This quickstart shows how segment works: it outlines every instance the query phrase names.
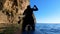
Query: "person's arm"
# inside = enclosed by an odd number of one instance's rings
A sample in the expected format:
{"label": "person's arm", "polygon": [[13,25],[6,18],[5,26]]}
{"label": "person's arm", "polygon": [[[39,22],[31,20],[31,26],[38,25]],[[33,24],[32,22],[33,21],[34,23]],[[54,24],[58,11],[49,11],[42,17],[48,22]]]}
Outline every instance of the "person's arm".
{"label": "person's arm", "polygon": [[38,9],[35,4],[34,7],[32,9],[33,11],[37,11]]}

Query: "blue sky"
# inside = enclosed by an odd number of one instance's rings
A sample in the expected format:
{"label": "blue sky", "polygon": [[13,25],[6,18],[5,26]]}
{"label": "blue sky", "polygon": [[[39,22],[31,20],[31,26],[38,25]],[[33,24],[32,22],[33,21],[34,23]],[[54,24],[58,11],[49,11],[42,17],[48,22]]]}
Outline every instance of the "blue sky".
{"label": "blue sky", "polygon": [[36,18],[36,22],[39,23],[60,23],[60,0],[30,0],[30,4],[32,8],[35,4],[37,6],[39,10],[38,11],[34,11],[35,16]]}

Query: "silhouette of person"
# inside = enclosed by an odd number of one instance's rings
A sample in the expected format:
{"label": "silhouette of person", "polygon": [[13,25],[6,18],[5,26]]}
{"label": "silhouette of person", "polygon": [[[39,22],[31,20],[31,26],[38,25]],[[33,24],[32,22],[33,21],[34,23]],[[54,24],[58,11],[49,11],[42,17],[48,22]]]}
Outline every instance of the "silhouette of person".
{"label": "silhouette of person", "polygon": [[[32,30],[35,30],[35,25],[33,15],[32,17],[33,11],[37,11],[38,9],[35,4],[33,8],[30,7],[30,5],[28,5],[26,10],[24,11],[23,15],[25,15],[25,17],[23,19],[22,30],[25,31],[26,24],[27,26],[29,24],[32,28]],[[29,26],[28,30],[30,28]]]}

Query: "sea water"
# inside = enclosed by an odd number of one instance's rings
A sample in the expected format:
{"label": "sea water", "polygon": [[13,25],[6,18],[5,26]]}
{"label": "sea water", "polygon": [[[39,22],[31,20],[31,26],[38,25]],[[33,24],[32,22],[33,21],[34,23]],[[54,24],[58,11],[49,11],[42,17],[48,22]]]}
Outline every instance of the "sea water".
{"label": "sea water", "polygon": [[54,24],[42,23],[36,23],[35,26],[35,31],[33,31],[23,32],[23,34],[60,34],[60,24]]}
{"label": "sea water", "polygon": [[54,24],[42,23],[36,23],[36,27],[35,27],[38,32],[40,32],[40,34],[60,34],[60,24]]}

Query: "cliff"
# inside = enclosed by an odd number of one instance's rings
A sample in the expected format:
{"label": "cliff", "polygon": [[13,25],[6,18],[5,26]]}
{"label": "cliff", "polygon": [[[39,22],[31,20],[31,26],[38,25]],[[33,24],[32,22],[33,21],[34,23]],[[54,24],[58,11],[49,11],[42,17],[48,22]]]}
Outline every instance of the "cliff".
{"label": "cliff", "polygon": [[[1,21],[2,19],[3,23],[9,23],[10,22],[10,23],[17,23],[19,21],[19,17],[21,17],[21,15],[22,15],[28,4],[29,5],[29,0],[2,0],[0,2],[1,7],[0,7],[0,13],[1,13],[5,15],[2,15],[3,17],[0,18],[1,20],[0,20],[0,23],[2,23]],[[6,19],[7,21],[4,21]],[[4,18],[3,20],[2,18]],[[5,18],[6,17],[6,18]],[[8,21],[8,22],[7,22]]]}
{"label": "cliff", "polygon": [[[0,0],[0,25],[1,23],[0,27],[0,31],[5,30],[4,26],[5,27],[21,27],[23,20],[22,21],[23,15],[23,13],[26,8],[29,4],[29,0]],[[12,29],[10,28],[6,30]],[[12,28],[15,29],[16,32],[16,28]],[[18,24],[19,21],[20,24]]]}
{"label": "cliff", "polygon": [[[27,7],[29,4],[29,0],[0,0],[0,33],[3,32],[4,34],[8,34],[12,32],[10,31],[15,32],[16,32],[19,27],[21,31],[22,27],[21,28],[22,24],[24,15],[23,16],[24,11]],[[35,17],[33,13],[33,15],[35,21]]]}

